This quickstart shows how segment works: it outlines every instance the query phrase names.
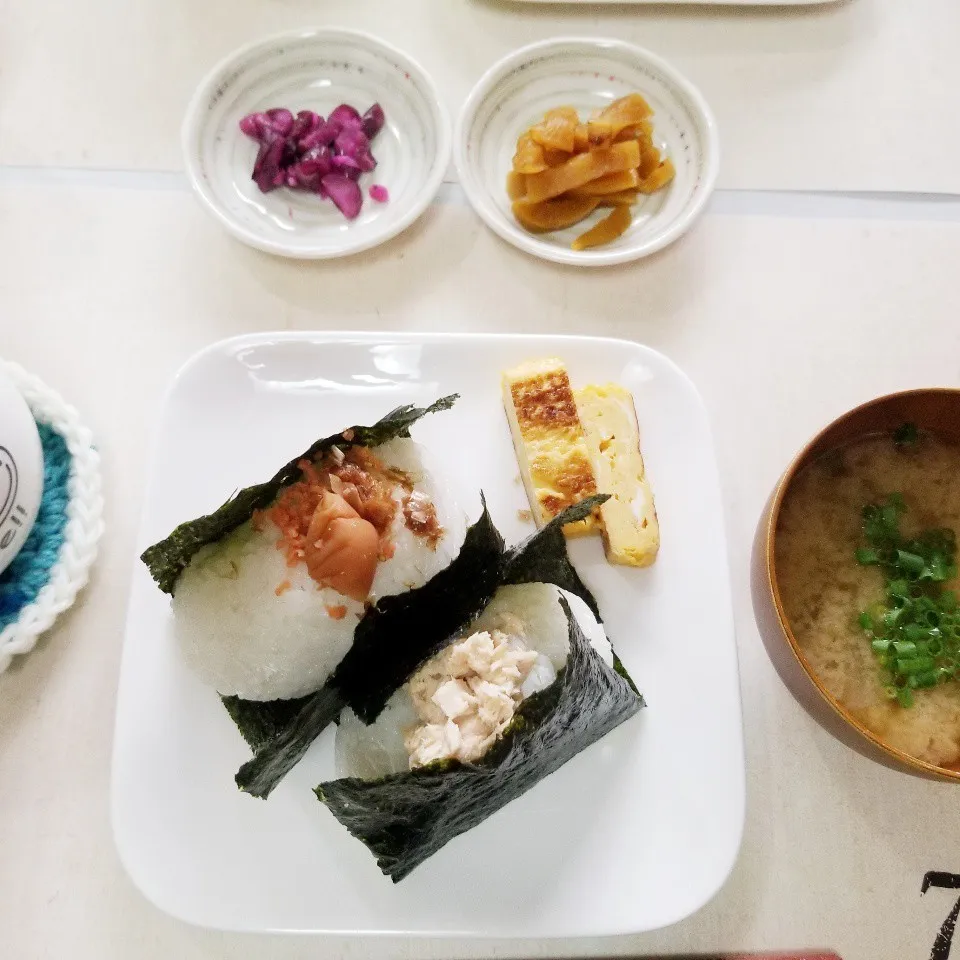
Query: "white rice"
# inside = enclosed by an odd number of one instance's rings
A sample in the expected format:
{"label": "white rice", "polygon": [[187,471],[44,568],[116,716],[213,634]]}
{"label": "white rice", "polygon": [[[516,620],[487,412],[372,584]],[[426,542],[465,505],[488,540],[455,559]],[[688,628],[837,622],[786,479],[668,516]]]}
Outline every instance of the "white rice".
{"label": "white rice", "polygon": [[394,556],[378,565],[371,591],[373,601],[385,596],[397,594],[420,586],[447,566],[457,556],[464,539],[466,528],[466,516],[457,506],[449,489],[438,482],[423,447],[409,439],[398,439],[374,448],[376,454],[386,466],[404,472],[414,480],[414,489],[427,495],[434,504],[438,520],[446,533],[434,550],[406,527],[402,513],[399,509],[390,535],[397,548]]}
{"label": "white rice", "polygon": [[[320,688],[351,646],[353,633],[365,606],[329,588],[319,588],[302,563],[288,568],[284,553],[275,547],[280,531],[269,521],[259,533],[247,522],[219,543],[200,550],[177,582],[173,603],[175,636],[188,664],[202,680],[222,694],[235,694],[250,700],[286,699],[303,696]],[[446,567],[461,549],[466,521],[449,496],[428,476],[418,445],[406,438],[374,448],[386,465],[410,474],[415,488],[431,497],[445,533],[435,550],[407,529],[399,509],[390,535],[397,548],[393,557],[378,564],[370,600],[416,588]],[[342,619],[333,619],[328,610],[343,607],[348,611]],[[285,580],[291,587],[277,597],[275,590]]]}
{"label": "white rice", "polygon": [[512,624],[519,621],[527,647],[547,656],[556,671],[565,665],[569,650],[569,632],[567,618],[559,602],[560,595],[565,598],[575,619],[589,642],[610,667],[613,663],[613,651],[604,629],[581,598],[552,584],[532,583],[501,587],[481,614],[467,629],[463,635],[483,630],[510,633]]}
{"label": "white rice", "polygon": [[[564,597],[586,638],[608,666],[613,666],[613,650],[603,628],[581,598],[550,584],[534,583],[501,587],[481,615],[461,636],[466,636],[476,632],[497,630],[521,638],[524,646],[539,653],[543,662],[537,664],[523,689],[525,697],[551,684],[565,664],[569,653],[569,629],[566,616],[559,602],[560,596]],[[336,769],[338,777],[358,777],[371,780],[408,770],[411,762],[404,744],[404,734],[419,723],[408,689],[405,684],[391,698],[375,723],[367,726],[348,708],[341,716],[335,740]]]}

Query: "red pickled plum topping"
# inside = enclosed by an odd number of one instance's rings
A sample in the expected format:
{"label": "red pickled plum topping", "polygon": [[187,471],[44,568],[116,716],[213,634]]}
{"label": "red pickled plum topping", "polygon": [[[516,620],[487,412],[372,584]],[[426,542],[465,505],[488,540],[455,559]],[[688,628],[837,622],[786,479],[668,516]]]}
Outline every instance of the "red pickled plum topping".
{"label": "red pickled plum topping", "polygon": [[371,186],[369,189],[369,196],[375,201],[379,203],[386,203],[389,199],[389,193],[386,187],[377,184]]}

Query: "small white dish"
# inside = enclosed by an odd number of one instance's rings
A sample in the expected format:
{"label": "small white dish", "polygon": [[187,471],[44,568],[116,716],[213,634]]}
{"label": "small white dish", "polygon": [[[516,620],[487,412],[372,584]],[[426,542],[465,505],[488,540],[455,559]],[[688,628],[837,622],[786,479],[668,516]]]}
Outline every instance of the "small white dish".
{"label": "small white dish", "polygon": [[257,482],[315,439],[355,422],[371,422],[400,404],[429,402],[455,391],[461,395],[452,411],[427,418],[413,429],[460,505],[476,518],[481,488],[496,522],[510,543],[533,532],[517,513],[528,508],[501,399],[500,370],[537,356],[562,356],[576,384],[615,380],[634,392],[663,538],[657,563],[647,571],[608,565],[598,537],[571,542],[571,558],[598,600],[611,638],[649,707],[473,830],[455,839],[396,886],[380,873],[371,854],[318,803],[311,788],[335,775],[332,728],[327,729],[265,803],[237,790],[232,776],[250,754],[215,694],[188,670],[173,639],[170,604],[135,558],[118,695],[112,776],[112,823],[120,857],[137,886],[154,904],[189,923],[233,930],[365,935],[492,937],[579,937],[637,933],[679,921],[705,904],[723,884],[736,859],[744,821],[745,781],[738,671],[721,494],[706,410],[694,386],[670,360],[638,343],[589,337],[301,332],[248,335],[213,345],[190,360],[172,383],[159,429],[136,552],[169,533],[180,521],[206,512],[239,486]]}
{"label": "small white dish", "polygon": [[34,417],[20,392],[0,364],[0,573],[6,568],[20,550],[34,524],[42,497],[44,482],[42,446]]}
{"label": "small white dish", "polygon": [[[390,239],[412,224],[434,198],[449,165],[451,148],[450,120],[432,81],[419,64],[385,42],[363,33],[337,29],[308,29],[277,35],[241,48],[219,63],[201,83],[187,110],[182,132],[186,173],[202,202],[230,233],[247,244],[273,254],[300,259],[327,259],[360,252]],[[314,194],[282,188],[263,194],[251,178],[258,145],[239,130],[239,120],[246,114],[282,106],[294,112],[308,108],[326,117],[340,103],[349,103],[362,113],[377,101],[382,105],[387,121],[372,145],[378,168],[360,178],[365,201],[359,217],[349,222],[332,203]],[[385,186],[390,194],[387,203],[376,203],[367,192],[374,183]]]}
{"label": "small white dish", "polygon": [[[716,182],[719,166],[719,143],[716,125],[707,103],[695,87],[667,63],[650,52],[617,40],[561,37],[527,46],[499,61],[479,80],[460,114],[454,138],[455,160],[462,186],[477,213],[499,236],[528,253],[556,262],[582,266],[604,266],[632,261],[658,251],[685,233],[703,209]],[[607,245],[582,251],[571,250],[570,242],[610,211],[598,211],[575,227],[547,234],[530,234],[515,221],[505,185],[518,137],[552,108],[571,105],[583,115],[633,91],[643,95],[654,111],[655,142],[676,166],[676,177],[664,190],[644,198],[633,207],[634,220],[626,234]]]}

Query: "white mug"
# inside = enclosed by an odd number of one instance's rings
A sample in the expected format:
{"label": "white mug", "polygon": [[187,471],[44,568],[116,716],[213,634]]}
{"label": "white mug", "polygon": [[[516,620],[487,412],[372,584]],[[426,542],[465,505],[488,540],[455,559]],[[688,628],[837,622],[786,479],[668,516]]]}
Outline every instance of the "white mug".
{"label": "white mug", "polygon": [[34,419],[25,400],[0,367],[0,574],[7,567],[22,547],[35,521],[43,493],[43,459],[41,443]]}

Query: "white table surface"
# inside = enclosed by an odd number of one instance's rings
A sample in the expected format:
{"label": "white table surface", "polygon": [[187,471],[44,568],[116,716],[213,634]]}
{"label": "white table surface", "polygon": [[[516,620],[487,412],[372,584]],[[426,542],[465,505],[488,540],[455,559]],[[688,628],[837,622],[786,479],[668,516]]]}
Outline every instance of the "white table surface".
{"label": "white table surface", "polygon": [[[104,462],[108,527],[96,573],[81,601],[38,646],[0,679],[0,956],[14,960],[170,960],[286,960],[597,955],[832,945],[847,960],[924,960],[952,901],[947,891],[918,895],[925,870],[960,871],[960,822],[956,786],[919,781],[876,766],[831,739],[793,701],[773,670],[757,635],[748,588],[748,551],[763,502],[789,457],[820,425],[857,402],[893,389],[960,381],[957,264],[960,260],[960,205],[720,193],[709,214],[686,240],[652,259],[626,268],[584,273],[540,263],[509,248],[484,229],[455,187],[448,187],[420,224],[388,246],[345,262],[305,265],[271,259],[232,242],[210,221],[176,177],[0,173],[0,352],[38,373],[78,405],[97,435]],[[672,928],[638,938],[554,943],[361,940],[236,936],[188,928],[160,914],[131,886],[113,850],[107,805],[113,712],[125,604],[150,439],[168,379],[193,351],[220,337],[268,328],[583,332],[638,339],[667,353],[696,380],[711,412],[724,487],[742,678],[748,766],[748,816],[742,854],[729,883],[703,912]]]}
{"label": "white table surface", "polygon": [[277,0],[34,0],[3,4],[0,85],[0,164],[155,170],[181,170],[178,139],[181,117],[194,87],[215,62],[242,43],[297,26],[349,26],[385,36],[420,61],[435,78],[454,115],[481,74],[498,59],[523,44],[559,35],[621,36],[665,56],[699,85],[716,114],[723,142],[722,187],[756,189],[905,190],[960,193],[960,126],[955,122],[960,84],[960,4],[955,0],[845,0],[820,6],[765,8],[512,3],[507,0]]}

